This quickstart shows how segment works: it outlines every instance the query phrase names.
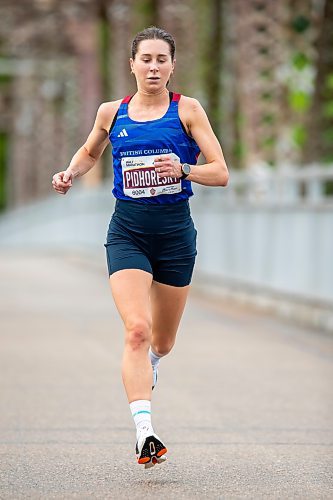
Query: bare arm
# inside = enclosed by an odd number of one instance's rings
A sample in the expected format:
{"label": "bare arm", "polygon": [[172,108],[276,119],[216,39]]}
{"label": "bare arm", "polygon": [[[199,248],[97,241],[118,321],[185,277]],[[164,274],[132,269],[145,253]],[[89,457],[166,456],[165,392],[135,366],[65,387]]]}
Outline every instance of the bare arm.
{"label": "bare arm", "polygon": [[114,116],[119,106],[120,101],[101,104],[97,112],[94,125],[85,143],[74,155],[67,169],[54,175],[52,183],[55,190],[61,194],[65,194],[72,185],[72,180],[76,177],[82,176],[90,170],[96,163],[103,153],[109,142],[108,131]]}
{"label": "bare arm", "polygon": [[[206,163],[201,165],[191,165],[191,172],[188,176],[187,179],[196,183],[209,186],[226,186],[229,179],[228,169],[219,142],[214,133],[204,110],[198,101],[192,98],[182,96],[179,105],[179,115],[182,122],[186,127],[188,132],[194,139],[198,145],[206,160]],[[156,157],[154,163],[159,177],[164,177],[168,176],[175,177],[182,177],[181,164],[177,161],[173,161],[169,155]]]}
{"label": "bare arm", "polygon": [[205,164],[192,166],[191,171],[187,179],[200,184],[210,186],[226,186],[228,182],[229,176],[228,170],[220,144],[213,131],[206,114],[199,102],[195,99],[185,97],[185,103],[183,114],[180,108],[180,115],[187,125],[191,135],[195,140],[206,160]]}

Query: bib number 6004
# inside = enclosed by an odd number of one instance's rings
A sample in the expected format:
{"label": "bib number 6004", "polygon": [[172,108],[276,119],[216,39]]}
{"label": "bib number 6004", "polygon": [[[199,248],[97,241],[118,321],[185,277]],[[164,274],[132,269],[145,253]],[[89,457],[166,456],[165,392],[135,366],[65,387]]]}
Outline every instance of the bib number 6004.
{"label": "bib number 6004", "polygon": [[143,189],[139,190],[132,190],[132,195],[134,196],[138,196],[144,194],[145,194],[145,190],[141,190]]}

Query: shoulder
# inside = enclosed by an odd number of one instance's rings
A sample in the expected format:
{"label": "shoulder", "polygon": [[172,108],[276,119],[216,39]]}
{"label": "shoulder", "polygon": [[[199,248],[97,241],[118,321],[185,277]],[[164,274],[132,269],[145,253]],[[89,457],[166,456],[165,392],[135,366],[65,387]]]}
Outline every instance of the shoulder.
{"label": "shoulder", "polygon": [[199,101],[195,98],[186,96],[185,95],[181,95],[179,103],[180,110],[182,108],[190,112],[200,112],[204,111],[202,106]]}
{"label": "shoulder", "polygon": [[198,100],[194,98],[182,95],[181,96],[179,103],[179,113],[185,115],[186,115],[187,119],[195,119],[206,114],[204,109]]}
{"label": "shoulder", "polygon": [[101,103],[97,111],[96,121],[98,122],[100,127],[108,131],[123,99],[119,99],[114,101],[106,102]]}
{"label": "shoulder", "polygon": [[119,99],[116,101],[102,102],[97,111],[97,115],[100,119],[104,119],[109,120],[111,117],[111,121],[113,120],[114,116],[118,110],[120,105],[123,99]]}
{"label": "shoulder", "polygon": [[196,121],[206,117],[206,114],[204,109],[198,100],[192,97],[186,96],[182,94],[179,103],[179,115],[182,122],[186,124],[189,129],[191,129],[191,125]]}

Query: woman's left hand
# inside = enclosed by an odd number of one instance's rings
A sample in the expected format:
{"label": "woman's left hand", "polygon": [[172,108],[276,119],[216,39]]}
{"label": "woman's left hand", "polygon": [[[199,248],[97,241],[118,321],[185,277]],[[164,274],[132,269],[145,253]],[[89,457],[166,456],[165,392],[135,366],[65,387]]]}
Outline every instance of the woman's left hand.
{"label": "woman's left hand", "polygon": [[159,177],[171,177],[178,178],[182,177],[182,173],[181,166],[180,162],[171,158],[171,157],[167,155],[162,155],[164,156],[159,156],[155,158],[154,162],[155,170],[158,174]]}

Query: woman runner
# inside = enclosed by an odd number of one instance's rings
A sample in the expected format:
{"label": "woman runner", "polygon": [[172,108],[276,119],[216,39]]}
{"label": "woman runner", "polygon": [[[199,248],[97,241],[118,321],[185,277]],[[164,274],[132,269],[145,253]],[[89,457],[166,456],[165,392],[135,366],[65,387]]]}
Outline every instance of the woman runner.
{"label": "woman runner", "polygon": [[[175,66],[175,42],[170,34],[156,27],[151,27],[137,34],[132,43],[130,66],[137,83],[136,93],[123,99],[104,103],[99,107],[93,128],[85,143],[74,155],[67,169],[54,175],[52,184],[57,193],[66,194],[76,177],[82,176],[94,166],[108,144],[112,143],[113,155],[115,209],[109,225],[105,246],[110,284],[114,300],[125,327],[125,341],[122,368],[123,381],[137,433],[136,454],[138,462],[148,468],[165,461],[167,449],[162,440],[155,434],[151,420],[151,395],[157,381],[157,373],[160,359],[169,353],[174,345],[178,328],[188,295],[196,254],[196,233],[190,213],[189,198],[192,194],[191,182],[209,186],[226,186],[230,177],[219,142],[213,132],[205,112],[197,100],[168,91],[167,86]],[[206,162],[197,166],[197,158],[201,150]]]}

